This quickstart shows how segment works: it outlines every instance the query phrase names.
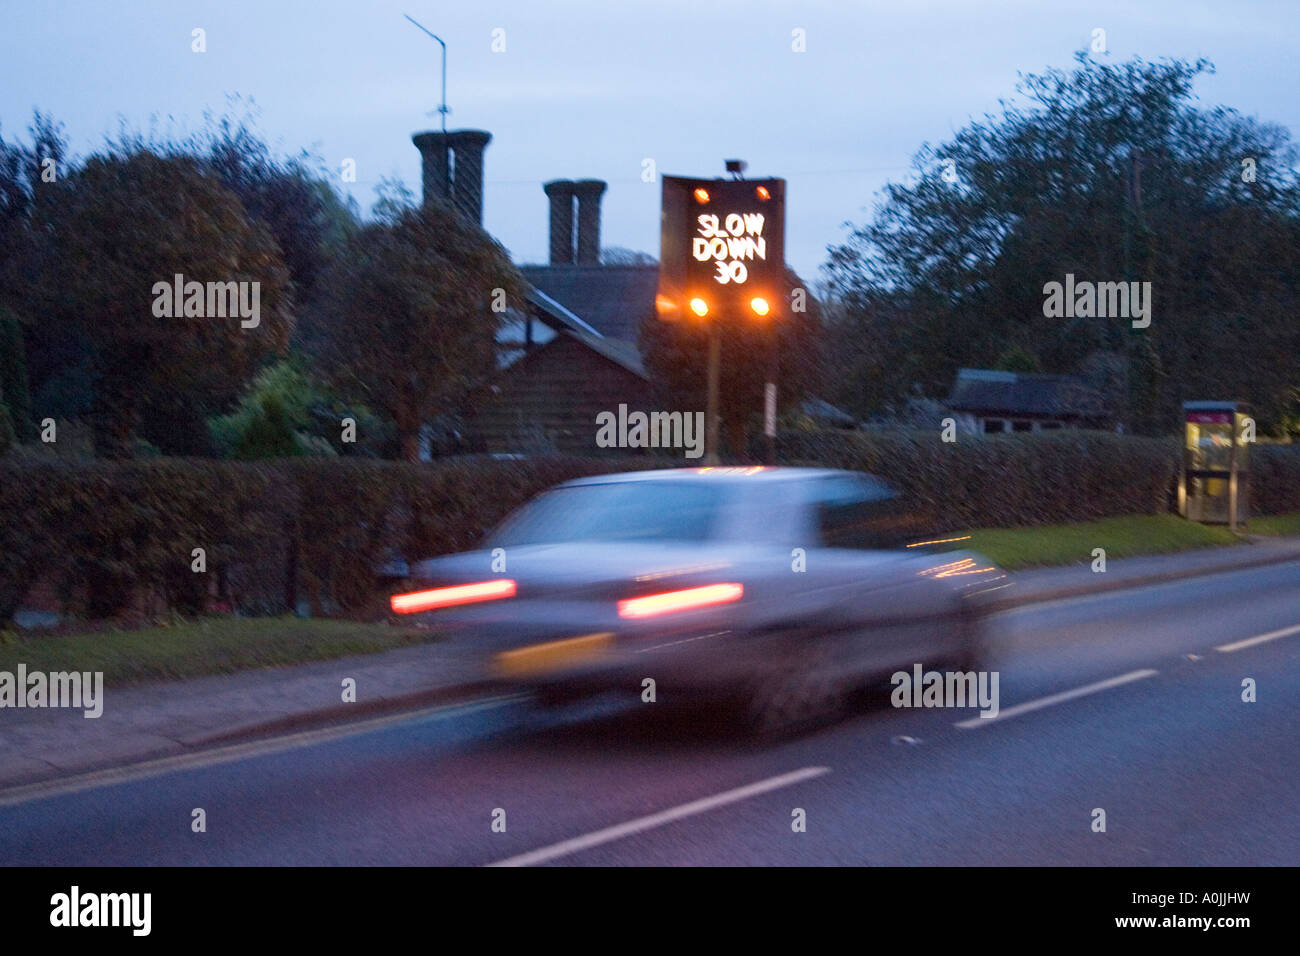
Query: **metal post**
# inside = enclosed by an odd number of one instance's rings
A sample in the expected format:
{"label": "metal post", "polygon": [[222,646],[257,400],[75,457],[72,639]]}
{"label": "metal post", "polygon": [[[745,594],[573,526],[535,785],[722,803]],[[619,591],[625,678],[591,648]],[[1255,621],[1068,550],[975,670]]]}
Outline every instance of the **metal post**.
{"label": "metal post", "polygon": [[779,357],[779,331],[775,321],[770,321],[771,329],[767,380],[764,391],[764,428],[766,439],[766,464],[773,467],[776,463],[777,376]]}
{"label": "metal post", "polygon": [[705,465],[718,466],[719,416],[720,335],[716,318],[709,324],[709,346],[707,380],[706,443]]}
{"label": "metal post", "polygon": [[1229,516],[1229,529],[1233,532],[1237,532],[1238,484],[1238,438],[1236,416],[1235,412],[1230,414],[1230,436],[1231,434],[1229,473],[1229,494],[1228,498]]}
{"label": "metal post", "polygon": [[406,19],[427,35],[440,44],[442,56],[441,69],[441,100],[438,111],[441,115],[441,131],[446,134],[446,117],[449,111],[446,102],[446,85],[447,51],[446,43],[438,36],[408,15],[403,14]]}

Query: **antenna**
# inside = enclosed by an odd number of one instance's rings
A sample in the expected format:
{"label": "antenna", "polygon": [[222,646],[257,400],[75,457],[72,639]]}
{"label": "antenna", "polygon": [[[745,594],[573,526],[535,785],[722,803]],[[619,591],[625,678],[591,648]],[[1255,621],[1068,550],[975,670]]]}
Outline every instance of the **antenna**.
{"label": "antenna", "polygon": [[441,103],[437,110],[441,115],[441,131],[446,134],[446,116],[450,112],[446,102],[446,66],[447,50],[446,43],[439,37],[407,14],[403,14],[406,19],[427,35],[439,43],[442,54],[442,76]]}

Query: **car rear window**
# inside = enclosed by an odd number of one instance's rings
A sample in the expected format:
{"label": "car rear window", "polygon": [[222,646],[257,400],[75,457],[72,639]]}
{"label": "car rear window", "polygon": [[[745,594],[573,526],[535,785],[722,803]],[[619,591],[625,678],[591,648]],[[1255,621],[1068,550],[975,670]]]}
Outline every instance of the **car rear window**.
{"label": "car rear window", "polygon": [[820,543],[825,547],[856,549],[882,549],[902,547],[913,532],[912,523],[902,508],[898,493],[886,484],[868,476],[839,475],[818,480],[814,483],[813,496],[814,511]]}
{"label": "car rear window", "polygon": [[596,542],[700,542],[708,539],[716,527],[722,499],[718,485],[652,481],[626,481],[564,487],[545,493],[512,515],[488,539],[487,546],[517,546],[548,543]]}

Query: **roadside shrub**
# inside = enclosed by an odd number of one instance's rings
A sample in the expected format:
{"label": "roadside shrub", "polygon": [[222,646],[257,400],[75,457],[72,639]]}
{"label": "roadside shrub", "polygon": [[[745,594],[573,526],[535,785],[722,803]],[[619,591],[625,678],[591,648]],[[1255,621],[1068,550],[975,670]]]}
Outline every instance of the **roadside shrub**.
{"label": "roadside shrub", "polygon": [[1252,513],[1270,515],[1300,511],[1300,445],[1256,445],[1250,450],[1251,488],[1251,499],[1250,508]]}
{"label": "roadside shrub", "polygon": [[937,431],[900,429],[875,432],[821,431],[789,434],[779,439],[778,456],[784,463],[818,465],[871,472],[889,481],[907,495],[912,505],[932,515],[943,527],[991,527],[1070,522],[1111,516],[1165,512],[1177,477],[1178,449],[1176,441],[1072,430],[1035,434],[990,436],[961,435],[956,442],[942,442]]}
{"label": "roadside shrub", "polygon": [[661,462],[632,459],[603,460],[557,457],[514,460],[468,457],[428,463],[415,463],[338,459],[299,459],[282,465],[296,486],[301,505],[294,521],[299,577],[316,614],[328,610],[331,603],[346,611],[364,610],[376,595],[378,568],[398,558],[410,563],[440,554],[467,549],[505,515],[547,487],[572,478],[611,471],[663,466]]}
{"label": "roadside shrub", "polygon": [[[160,457],[124,463],[14,455],[0,462],[0,626],[8,621],[37,582],[51,583],[69,610],[94,617],[117,616],[143,600],[191,615],[208,609],[214,599],[244,614],[284,613],[305,597],[316,614],[380,610],[391,584],[381,574],[385,565],[468,549],[511,510],[553,484],[587,475],[681,464],[649,457],[496,459],[479,455],[418,464],[355,458],[298,458],[235,462]],[[945,529],[1071,522],[1111,516],[1166,513],[1177,476],[1178,441],[1076,431],[1034,435],[965,436],[946,444],[932,431],[895,430],[876,432],[793,432],[782,436],[777,451],[782,462],[869,471],[895,484]],[[1255,513],[1300,511],[1300,447],[1263,445],[1252,450]],[[205,549],[206,574],[192,571],[195,547]]]}
{"label": "roadside shrub", "polygon": [[[235,611],[253,614],[284,613],[306,598],[316,614],[363,611],[382,596],[380,568],[401,558],[409,562],[469,547],[505,514],[544,488],[570,478],[625,468],[663,467],[662,460],[547,458],[520,460],[469,458],[424,464],[321,457],[234,462],[159,457],[131,462],[80,461],[38,458],[6,459],[0,466],[0,621],[7,622],[37,582],[49,583],[67,611],[95,618],[117,617],[144,603],[193,615],[208,609],[214,598]],[[206,572],[194,572],[195,548],[202,548]]]}
{"label": "roadside shrub", "polygon": [[[230,582],[249,581],[248,592],[255,593],[283,572],[283,536],[275,525],[288,503],[276,489],[275,475],[253,466],[161,458],[137,462],[0,462],[0,511],[6,515],[0,535],[0,619],[7,621],[36,580],[49,580],[66,605],[94,618],[117,616],[138,598],[153,599],[169,607],[194,613],[204,610],[210,591],[226,592],[234,604],[239,604],[240,586],[230,593]],[[194,548],[204,549],[205,573],[193,571]]]}
{"label": "roadside shrub", "polygon": [[5,456],[16,443],[16,435],[9,409],[1,397],[0,400],[0,457]]}

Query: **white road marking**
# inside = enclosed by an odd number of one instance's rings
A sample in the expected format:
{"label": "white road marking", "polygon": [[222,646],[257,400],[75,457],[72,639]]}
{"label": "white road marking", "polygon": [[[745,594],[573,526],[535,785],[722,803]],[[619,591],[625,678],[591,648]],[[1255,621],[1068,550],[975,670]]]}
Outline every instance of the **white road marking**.
{"label": "white road marking", "polygon": [[1223,653],[1230,653],[1270,641],[1295,634],[1300,634],[1300,625],[1290,627],[1270,632],[1223,645],[1217,646],[1216,650]]}
{"label": "white road marking", "polygon": [[954,726],[963,729],[970,729],[995,723],[1000,720],[1048,707],[1059,703],[1095,693],[1156,675],[1159,671],[1152,669],[1142,669],[1133,671],[1119,676],[1003,709],[994,717],[977,717],[958,722]]}
{"label": "white road marking", "polygon": [[504,705],[527,695],[511,695],[452,705],[446,705],[271,738],[171,756],[0,790],[0,808],[101,787],[147,779],[182,770],[209,767],[282,752],[381,729],[396,723],[426,719],[438,720]]}
{"label": "white road marking", "polygon": [[521,867],[546,862],[686,818],[823,775],[830,772],[829,767],[808,767],[694,801],[679,806],[493,863],[488,865],[494,867]]}
{"label": "white road marking", "polygon": [[723,630],[725,631],[716,632],[671,642],[637,649],[636,653],[643,653],[660,649],[679,645],[729,633],[731,631]]}

